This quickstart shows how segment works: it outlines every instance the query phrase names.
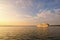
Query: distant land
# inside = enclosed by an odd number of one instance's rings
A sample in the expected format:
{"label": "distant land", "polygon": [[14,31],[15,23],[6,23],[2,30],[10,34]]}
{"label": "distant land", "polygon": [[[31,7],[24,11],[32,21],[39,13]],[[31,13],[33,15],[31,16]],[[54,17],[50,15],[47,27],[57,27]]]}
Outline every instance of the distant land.
{"label": "distant land", "polygon": [[[36,25],[0,25],[0,27],[32,27],[30,26],[35,27],[36,27]],[[60,25],[48,25],[51,26],[60,26]]]}
{"label": "distant land", "polygon": [[35,26],[37,25],[0,25],[0,27],[27,27],[30,26],[28,27]]}

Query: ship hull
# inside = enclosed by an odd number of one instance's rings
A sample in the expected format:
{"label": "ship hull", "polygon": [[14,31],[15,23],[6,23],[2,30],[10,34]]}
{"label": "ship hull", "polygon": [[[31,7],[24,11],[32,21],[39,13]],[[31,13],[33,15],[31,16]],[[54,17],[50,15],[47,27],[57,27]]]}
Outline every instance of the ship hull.
{"label": "ship hull", "polygon": [[50,25],[48,24],[37,24],[37,27],[48,27]]}

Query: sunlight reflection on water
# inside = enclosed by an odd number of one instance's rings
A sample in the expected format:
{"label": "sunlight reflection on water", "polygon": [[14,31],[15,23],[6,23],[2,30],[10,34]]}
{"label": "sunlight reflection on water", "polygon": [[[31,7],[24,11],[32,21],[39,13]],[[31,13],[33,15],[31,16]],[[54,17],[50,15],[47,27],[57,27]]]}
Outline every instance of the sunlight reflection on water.
{"label": "sunlight reflection on water", "polygon": [[0,40],[60,40],[59,36],[60,38],[60,30],[59,32],[60,28],[60,27],[55,27],[57,28],[53,27],[44,27],[46,28],[42,27],[38,28],[39,27],[0,27]]}

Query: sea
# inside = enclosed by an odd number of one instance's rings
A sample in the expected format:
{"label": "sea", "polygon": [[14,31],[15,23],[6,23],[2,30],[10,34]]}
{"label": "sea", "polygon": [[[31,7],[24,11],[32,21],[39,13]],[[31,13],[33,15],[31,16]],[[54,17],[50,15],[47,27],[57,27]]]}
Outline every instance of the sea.
{"label": "sea", "polygon": [[60,40],[60,26],[55,26],[43,27],[30,26],[22,26],[24,27],[20,26],[19,27],[17,26],[18,27],[11,26],[13,27],[7,26],[9,27],[4,26],[6,27],[0,27],[0,40]]}

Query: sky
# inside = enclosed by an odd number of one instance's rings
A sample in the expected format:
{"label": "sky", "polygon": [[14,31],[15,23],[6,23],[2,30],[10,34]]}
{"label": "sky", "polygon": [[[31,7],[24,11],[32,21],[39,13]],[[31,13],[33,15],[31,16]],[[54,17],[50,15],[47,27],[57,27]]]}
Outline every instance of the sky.
{"label": "sky", "polygon": [[60,25],[60,0],[0,0],[0,25],[34,25],[40,23],[47,23],[53,25]]}

